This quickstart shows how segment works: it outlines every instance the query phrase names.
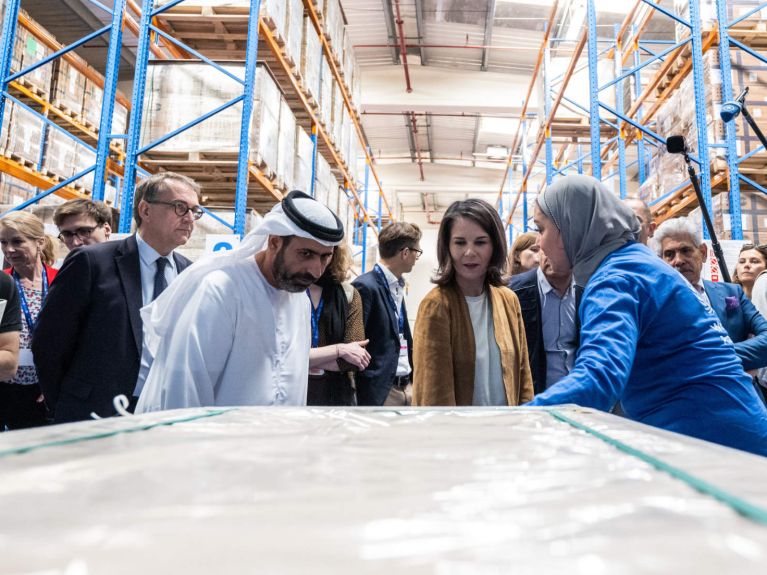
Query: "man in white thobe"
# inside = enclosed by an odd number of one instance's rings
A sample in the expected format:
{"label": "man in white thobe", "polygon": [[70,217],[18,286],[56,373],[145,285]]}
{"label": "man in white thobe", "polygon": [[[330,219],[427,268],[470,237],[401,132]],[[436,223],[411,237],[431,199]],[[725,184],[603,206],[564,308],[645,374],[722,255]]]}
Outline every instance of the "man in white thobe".
{"label": "man in white thobe", "polygon": [[305,405],[311,342],[310,304],[305,292],[323,273],[331,259],[335,247],[343,238],[343,225],[328,208],[301,192],[291,192],[242,243],[234,252],[210,257],[196,264],[182,281],[174,282],[155,302],[141,310],[145,320],[145,353],[153,358],[135,413],[187,407],[253,405]]}

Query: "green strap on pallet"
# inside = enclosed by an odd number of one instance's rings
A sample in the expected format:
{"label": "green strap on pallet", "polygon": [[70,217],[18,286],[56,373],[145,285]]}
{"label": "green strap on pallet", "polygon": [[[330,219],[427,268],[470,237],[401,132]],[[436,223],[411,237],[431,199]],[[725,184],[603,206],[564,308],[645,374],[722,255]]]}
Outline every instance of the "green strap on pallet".
{"label": "green strap on pallet", "polygon": [[29,445],[0,451],[0,458],[15,455],[23,454],[40,449],[48,448],[107,438],[126,433],[131,433],[150,430],[154,428],[184,423],[217,416],[232,411],[237,408],[230,408],[226,409],[216,410],[188,417],[158,422],[105,432]]}
{"label": "green strap on pallet", "polygon": [[556,410],[552,409],[546,411],[555,418],[572,426],[588,433],[610,445],[630,455],[635,457],[661,471],[665,472],[703,494],[714,498],[748,519],[767,526],[767,509],[755,505],[659,459],[568,417]]}

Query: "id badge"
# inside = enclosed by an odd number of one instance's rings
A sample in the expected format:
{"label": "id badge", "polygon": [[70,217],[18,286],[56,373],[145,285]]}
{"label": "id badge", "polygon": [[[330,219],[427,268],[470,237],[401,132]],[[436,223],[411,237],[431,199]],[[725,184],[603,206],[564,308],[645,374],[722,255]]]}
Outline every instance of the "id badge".
{"label": "id badge", "polygon": [[399,334],[400,342],[400,351],[399,355],[400,359],[408,360],[408,345],[407,340],[403,334]]}
{"label": "id badge", "polygon": [[23,367],[34,366],[32,350],[30,349],[21,348],[19,351],[19,367]]}

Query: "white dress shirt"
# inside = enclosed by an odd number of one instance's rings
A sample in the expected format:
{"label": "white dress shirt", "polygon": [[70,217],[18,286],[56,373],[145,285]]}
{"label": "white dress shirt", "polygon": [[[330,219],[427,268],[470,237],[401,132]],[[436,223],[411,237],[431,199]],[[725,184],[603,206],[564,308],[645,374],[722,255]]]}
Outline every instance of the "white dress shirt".
{"label": "white dress shirt", "polygon": [[[383,271],[389,286],[390,291],[396,305],[396,317],[397,323],[399,326],[399,315],[402,309],[404,297],[404,287],[400,285],[398,278],[382,263],[378,263],[379,266]],[[409,361],[407,347],[401,347],[396,374],[397,377],[405,376],[411,373],[411,369]],[[406,346],[404,335],[400,334],[400,346]]]}
{"label": "white dress shirt", "polygon": [[[157,269],[157,260],[162,256],[141,238],[140,233],[136,232],[136,239],[139,253],[142,291],[142,304],[146,305],[152,302],[154,289],[154,280]],[[169,263],[165,267],[164,272],[165,278],[168,285],[177,277],[178,273],[175,260],[171,251],[166,257]]]}

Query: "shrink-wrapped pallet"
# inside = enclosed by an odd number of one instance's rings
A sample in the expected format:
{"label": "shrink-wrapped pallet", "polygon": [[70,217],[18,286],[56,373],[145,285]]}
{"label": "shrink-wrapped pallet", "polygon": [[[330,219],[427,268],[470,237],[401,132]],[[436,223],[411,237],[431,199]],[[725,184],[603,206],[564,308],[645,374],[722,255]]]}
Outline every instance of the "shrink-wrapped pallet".
{"label": "shrink-wrapped pallet", "polygon": [[[23,26],[17,26],[16,33],[16,40],[14,46],[14,55],[12,59],[12,67],[19,66],[14,71],[19,71],[41,61],[51,55],[53,51]],[[51,61],[17,79],[20,83],[33,86],[38,95],[45,99],[49,99],[53,66]]]}
{"label": "shrink-wrapped pallet", "polygon": [[344,28],[342,11],[338,0],[324,0],[323,15],[323,29],[330,42],[331,50],[336,56],[340,60],[342,56],[343,48],[343,32]]}
{"label": "shrink-wrapped pallet", "polygon": [[339,213],[339,197],[344,194],[339,191],[339,186],[335,185],[331,187],[328,193],[328,196],[326,204],[329,208],[337,214]]}
{"label": "shrink-wrapped pallet", "polygon": [[266,165],[272,170],[277,169],[278,157],[278,144],[281,98],[280,90],[265,67],[259,67],[256,82],[256,99],[254,103],[253,118],[251,124],[251,148],[250,159],[258,165]]}
{"label": "shrink-wrapped pallet", "polygon": [[343,154],[344,150],[342,143],[342,132],[343,114],[345,107],[344,100],[341,91],[340,85],[334,80],[332,83],[332,99],[333,103],[331,123],[330,128],[330,132],[338,150]]}
{"label": "shrink-wrapped pallet", "polygon": [[101,117],[101,110],[103,102],[103,89],[90,79],[86,79],[83,106],[83,118],[86,126],[92,126],[98,130]]}
{"label": "shrink-wrapped pallet", "polygon": [[[287,40],[286,28],[287,14],[286,0],[261,0],[261,17],[269,25],[273,28],[278,37]],[[250,4],[246,0],[245,5]]]}
{"label": "shrink-wrapped pallet", "polygon": [[278,145],[277,168],[277,183],[288,190],[294,189],[294,167],[296,155],[296,130],[297,126],[295,117],[288,104],[283,98],[280,103],[279,126]]}
{"label": "shrink-wrapped pallet", "polygon": [[304,18],[302,38],[301,59],[301,74],[304,86],[314,100],[319,103],[321,99],[321,80],[322,62],[323,58],[321,41],[311,19],[308,16]]}
{"label": "shrink-wrapped pallet", "polygon": [[51,103],[58,108],[78,118],[82,115],[85,98],[86,82],[86,77],[67,60],[63,58],[57,58],[54,68],[51,92]]}
{"label": "shrink-wrapped pallet", "polygon": [[74,137],[60,130],[53,127],[49,127],[46,138],[45,154],[43,160],[42,171],[50,173],[63,179],[67,179],[74,174],[77,143]]}
{"label": "shrink-wrapped pallet", "polygon": [[302,49],[304,29],[304,8],[302,0],[287,0],[286,39],[286,52],[289,58],[292,59],[296,67],[300,69],[301,65]]}
{"label": "shrink-wrapped pallet", "polygon": [[11,207],[16,206],[32,198],[38,194],[40,190],[28,183],[13,177],[11,175],[0,172],[0,213]]}
{"label": "shrink-wrapped pallet", "polygon": [[5,155],[17,160],[31,167],[36,167],[40,159],[44,122],[40,116],[15,103],[11,107],[6,103],[3,122],[8,125]]}
{"label": "shrink-wrapped pallet", "polygon": [[303,191],[308,194],[311,194],[312,162],[312,158],[314,147],[311,138],[302,127],[297,126],[296,133],[295,155],[293,184],[294,188]]}
{"label": "shrink-wrapped pallet", "polygon": [[[76,174],[96,164],[96,153],[81,143],[76,144],[75,161],[75,165],[73,173]],[[94,177],[94,172],[92,171],[74,182],[73,183],[74,186],[83,188],[89,192],[93,191]]]}
{"label": "shrink-wrapped pallet", "polygon": [[329,195],[331,188],[332,173],[329,165],[326,159],[320,154],[318,154],[316,160],[316,168],[315,191],[314,197],[323,204],[327,205]]}
{"label": "shrink-wrapped pallet", "polygon": [[320,119],[325,127],[329,132],[332,125],[333,107],[333,79],[327,59],[324,55],[322,59],[321,86],[320,105]]}

